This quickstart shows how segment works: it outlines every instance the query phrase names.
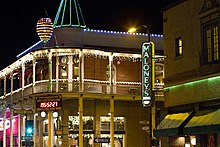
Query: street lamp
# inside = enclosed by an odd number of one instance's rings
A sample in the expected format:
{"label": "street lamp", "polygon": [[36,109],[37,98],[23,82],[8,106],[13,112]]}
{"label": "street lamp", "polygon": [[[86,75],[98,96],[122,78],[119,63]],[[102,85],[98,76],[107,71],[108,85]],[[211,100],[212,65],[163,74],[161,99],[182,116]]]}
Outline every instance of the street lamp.
{"label": "street lamp", "polygon": [[[150,146],[155,146],[156,144],[156,138],[154,137],[153,130],[155,127],[155,108],[154,85],[154,79],[155,81],[154,74],[155,74],[154,67],[155,67],[154,62],[154,53],[155,55],[154,48],[154,44],[150,39],[150,32],[149,27],[145,25],[141,25],[140,27],[134,27],[129,29],[128,32],[132,33],[143,27],[147,30],[148,37],[147,42],[143,43],[142,48],[142,103],[144,107],[149,107],[150,112],[149,121],[149,130],[150,142]],[[148,85],[150,85],[150,90],[149,88],[145,88],[149,86],[145,86]],[[151,74],[146,74],[149,73]]]}
{"label": "street lamp", "polygon": [[150,28],[147,26],[145,25],[141,25],[137,27],[131,27],[128,31],[129,33],[133,33],[137,31],[138,29],[139,31],[141,27],[145,28],[147,30],[148,38],[147,42],[150,42]]}
{"label": "street lamp", "polygon": [[128,32],[131,33],[136,32],[137,28],[135,27],[133,27],[129,29]]}

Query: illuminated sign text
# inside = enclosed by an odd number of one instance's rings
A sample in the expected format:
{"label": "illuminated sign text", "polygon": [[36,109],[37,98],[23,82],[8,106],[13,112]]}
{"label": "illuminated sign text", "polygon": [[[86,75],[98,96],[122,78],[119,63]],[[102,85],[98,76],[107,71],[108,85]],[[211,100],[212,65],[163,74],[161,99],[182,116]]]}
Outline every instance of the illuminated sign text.
{"label": "illuminated sign text", "polygon": [[62,107],[62,99],[58,97],[54,96],[56,97],[45,97],[37,98],[36,101],[36,107],[38,111],[40,110],[44,110],[44,111],[48,110],[52,111],[50,110],[60,110]]}
{"label": "illuminated sign text", "polygon": [[150,43],[144,43],[142,46],[142,102],[143,106],[150,106],[151,102],[151,97],[152,81],[152,44]]}

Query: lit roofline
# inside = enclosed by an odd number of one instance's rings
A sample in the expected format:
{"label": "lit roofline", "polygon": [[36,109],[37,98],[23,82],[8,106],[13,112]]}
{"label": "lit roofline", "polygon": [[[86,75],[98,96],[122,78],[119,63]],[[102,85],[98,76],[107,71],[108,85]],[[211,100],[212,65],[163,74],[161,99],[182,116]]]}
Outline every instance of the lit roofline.
{"label": "lit roofline", "polygon": [[[42,42],[41,40],[34,45],[23,52],[17,56],[21,57],[18,59],[13,63],[6,67],[0,71],[0,78],[1,78],[7,75],[13,71],[17,68],[23,63],[28,61],[33,60],[33,54],[29,52],[30,53],[26,53],[29,51],[35,46]],[[112,52],[108,52],[99,50],[83,49],[82,52],[85,55],[106,56],[113,55],[113,59],[115,57],[124,57],[128,58],[132,60],[132,59],[140,59],[141,57],[141,55],[139,54],[121,53],[116,53],[115,51],[112,55]],[[53,52],[57,52],[60,53],[65,52],[63,53],[69,54],[64,51],[66,51],[70,50],[70,51],[74,49],[70,48],[66,48],[65,50],[63,49],[59,51],[59,49],[51,49],[53,48],[49,49]],[[37,53],[39,53],[40,54],[44,52],[48,52],[48,50],[39,50],[34,52]],[[73,50],[82,50],[78,48],[76,49]],[[116,60],[119,58],[115,58]],[[138,60],[134,60],[136,61]]]}
{"label": "lit roofline", "polygon": [[[127,35],[131,35],[144,36],[148,36],[148,34],[142,33],[134,33],[128,32],[114,31],[100,30],[85,28],[87,29],[83,29],[85,33],[86,32],[92,32],[103,33],[114,34]],[[150,36],[155,37],[163,37],[163,35],[155,34],[150,34]]]}
{"label": "lit roofline", "polygon": [[26,54],[34,48],[34,47],[43,42],[44,41],[39,40],[41,41],[39,41],[24,51],[15,57],[17,57],[17,59],[18,59]]}

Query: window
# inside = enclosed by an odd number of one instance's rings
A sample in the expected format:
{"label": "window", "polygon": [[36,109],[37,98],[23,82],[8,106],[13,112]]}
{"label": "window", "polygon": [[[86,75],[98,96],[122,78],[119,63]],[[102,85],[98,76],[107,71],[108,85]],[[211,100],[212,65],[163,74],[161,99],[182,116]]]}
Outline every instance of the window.
{"label": "window", "polygon": [[[114,117],[114,130],[117,131],[124,131],[124,117]],[[105,131],[110,130],[110,117],[108,116],[101,116],[100,119],[101,127],[101,131]]]}
{"label": "window", "polygon": [[205,27],[203,31],[203,44],[202,57],[203,61],[202,63],[203,65],[205,64],[214,63],[219,61],[219,29],[218,25],[210,25],[212,26]]}
{"label": "window", "polygon": [[182,40],[179,36],[179,38],[176,38],[175,43],[176,41],[176,57],[182,56],[183,52]]}
{"label": "window", "polygon": [[[79,116],[69,116],[69,130],[78,130],[79,128]],[[93,130],[93,117],[91,116],[83,116],[83,129],[86,130]]]}

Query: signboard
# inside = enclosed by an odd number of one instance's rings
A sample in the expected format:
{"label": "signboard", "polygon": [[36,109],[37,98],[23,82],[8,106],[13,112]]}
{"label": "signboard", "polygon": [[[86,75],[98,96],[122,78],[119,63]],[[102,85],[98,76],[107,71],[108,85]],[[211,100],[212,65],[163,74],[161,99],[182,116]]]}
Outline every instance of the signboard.
{"label": "signboard", "polygon": [[16,109],[15,108],[14,113],[23,114],[21,115],[28,114],[33,114],[33,111],[32,110],[20,109]]}
{"label": "signboard", "polygon": [[42,110],[46,111],[50,111],[59,110],[62,108],[62,100],[60,95],[50,95],[52,96],[37,97],[36,100],[36,107],[37,111],[42,111]]}
{"label": "signboard", "polygon": [[32,136],[21,136],[21,140],[32,140]]}
{"label": "signboard", "polygon": [[152,67],[154,66],[152,58],[154,54],[154,47],[153,43],[147,42],[148,43],[143,43],[142,48],[142,103],[144,107],[147,107],[151,105],[152,93],[152,86],[153,86],[152,82],[154,81],[152,72],[153,73],[154,72]]}
{"label": "signboard", "polygon": [[94,143],[110,143],[110,138],[94,138]]}

